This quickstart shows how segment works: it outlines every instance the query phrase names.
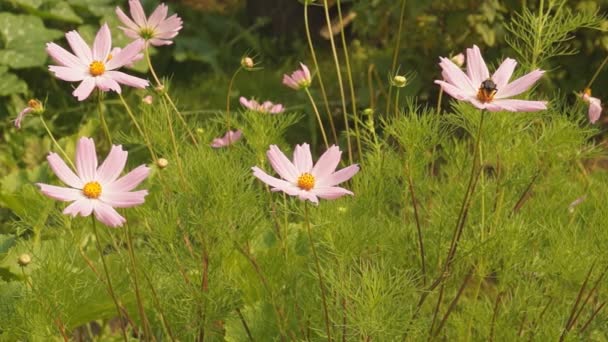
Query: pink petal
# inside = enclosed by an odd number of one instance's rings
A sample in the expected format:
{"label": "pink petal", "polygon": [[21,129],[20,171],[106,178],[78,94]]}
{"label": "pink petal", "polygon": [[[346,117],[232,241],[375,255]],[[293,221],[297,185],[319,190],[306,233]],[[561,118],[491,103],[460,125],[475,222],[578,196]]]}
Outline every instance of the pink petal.
{"label": "pink petal", "polygon": [[120,7],[116,7],[115,13],[116,13],[120,21],[131,30],[137,31],[139,28],[122,10]]}
{"label": "pink petal", "polygon": [[96,171],[98,164],[95,145],[92,138],[81,137],[78,142],[76,152],[76,166],[78,174],[81,180],[85,183],[90,182],[96,180]]}
{"label": "pink petal", "polygon": [[160,22],[166,18],[168,12],[168,8],[165,4],[161,3],[153,12],[148,19],[148,26],[151,28],[156,28],[160,23]]}
{"label": "pink petal", "polygon": [[544,71],[537,69],[527,74],[508,84],[502,89],[498,89],[495,98],[500,99],[506,98],[518,95],[526,91],[540,79],[544,73]]}
{"label": "pink petal", "polygon": [[489,72],[486,64],[484,60],[478,47],[475,44],[473,47],[466,50],[467,56],[467,73],[472,82],[473,86],[480,87],[481,83],[489,78]]}
{"label": "pink petal", "polygon": [[313,203],[316,204],[319,202],[317,196],[311,191],[301,190],[298,195],[298,197],[302,200],[308,200]]}
{"label": "pink petal", "polygon": [[512,99],[499,99],[493,101],[492,104],[499,107],[503,110],[514,112],[531,112],[543,110],[547,109],[547,101],[532,101]]}
{"label": "pink petal", "polygon": [[225,134],[222,138],[215,138],[210,146],[214,148],[219,148],[228,146],[233,144],[242,138],[242,131],[238,130],[235,131],[230,131]]}
{"label": "pink petal", "polygon": [[85,70],[79,67],[72,68],[74,67],[56,66],[52,65],[48,67],[50,71],[53,72],[56,77],[62,80],[70,82],[74,82],[81,81],[90,76],[88,74]]}
{"label": "pink petal", "polygon": [[173,44],[173,42],[169,40],[165,40],[156,38],[153,38],[147,41],[154,46],[160,46],[169,45]]}
{"label": "pink petal", "polygon": [[146,26],[146,18],[144,10],[139,0],[129,0],[130,13],[132,17],[135,22],[139,27],[143,27]]}
{"label": "pink petal", "polygon": [[166,32],[155,32],[154,37],[154,38],[163,39],[171,39],[178,35],[179,32],[177,31],[168,31]]}
{"label": "pink petal", "polygon": [[342,152],[340,150],[338,146],[332,145],[318,160],[311,172],[315,178],[323,178],[328,176],[333,173],[340,162]]}
{"label": "pink petal", "polygon": [[140,184],[144,180],[148,177],[150,170],[146,165],[141,165],[130,172],[116,181],[107,185],[108,189],[113,192],[127,192],[132,190]]}
{"label": "pink petal", "polygon": [[310,146],[305,143],[304,144],[296,146],[294,152],[293,158],[293,162],[299,174],[306,173],[310,173],[312,169],[313,165],[312,156],[311,157]]}
{"label": "pink petal", "polygon": [[67,40],[72,50],[75,54],[85,65],[89,65],[92,61],[92,53],[90,48],[77,31],[70,31],[65,34]]}
{"label": "pink petal", "polygon": [[17,129],[20,129],[21,127],[21,123],[25,115],[31,112],[33,109],[29,107],[27,107],[21,111],[18,115],[16,119],[14,120],[14,124]]}
{"label": "pink petal", "polygon": [[601,115],[602,110],[601,101],[598,99],[593,97],[589,97],[588,102],[589,100],[589,106],[588,113],[589,119],[592,124],[596,123],[599,119]]}
{"label": "pink petal", "polygon": [[254,106],[255,100],[248,100],[244,97],[240,97],[239,100],[240,104],[246,108],[251,110],[255,110],[254,108],[258,107],[255,104]]}
{"label": "pink petal", "polygon": [[110,30],[107,24],[105,22],[98,32],[95,38],[93,46],[93,60],[105,62],[106,61],[111,49],[112,41]]}
{"label": "pink petal", "polygon": [[322,199],[327,199],[332,200],[347,195],[355,195],[350,191],[340,187],[320,187],[312,190],[312,192]]}
{"label": "pink petal", "polygon": [[73,201],[85,198],[81,190],[77,189],[55,186],[42,183],[35,183],[40,189],[43,194],[51,198],[62,201]]}
{"label": "pink petal", "polygon": [[57,153],[51,153],[47,156],[47,160],[51,169],[60,180],[71,187],[80,189],[84,186],[84,182],[74,173],[60,157]]}
{"label": "pink petal", "polygon": [[442,69],[442,75],[445,81],[458,88],[463,92],[470,94],[477,94],[478,89],[481,84],[473,85],[471,80],[461,69],[448,59],[442,57],[439,64]]}
{"label": "pink petal", "polygon": [[145,88],[150,84],[147,80],[126,74],[122,72],[116,71],[109,71],[104,74],[108,77],[112,79],[119,83],[129,86],[137,88]]}
{"label": "pink petal", "polygon": [[83,69],[87,67],[87,65],[77,57],[60,46],[54,43],[47,43],[46,48],[47,53],[58,63],[63,66],[75,68],[78,67]]}
{"label": "pink petal", "polygon": [[304,64],[302,63],[300,63],[303,73],[303,77],[304,77],[306,81],[310,82],[312,78],[311,75],[309,68]]}
{"label": "pink petal", "polygon": [[129,29],[131,28],[120,27],[123,31],[124,34],[128,37],[134,39],[141,39],[141,38],[137,30]]}
{"label": "pink petal", "polygon": [[472,95],[465,90],[464,90],[444,81],[435,80],[437,81],[433,82],[439,85],[440,85],[444,92],[448,94],[454,98],[458,100],[468,100]]}
{"label": "pink petal", "polygon": [[121,93],[121,89],[119,84],[106,73],[102,76],[95,77],[95,82],[97,87],[103,91],[108,92],[106,91],[112,90],[120,94]]}
{"label": "pink petal", "polygon": [[512,75],[517,64],[515,60],[510,58],[506,58],[492,76],[492,80],[495,82],[497,89],[501,89],[505,87],[508,83],[508,82]]}
{"label": "pink petal", "polygon": [[157,27],[155,31],[159,34],[161,34],[167,32],[173,32],[181,30],[182,26],[182,22],[181,18],[176,15],[178,14],[174,14],[168,18],[167,19],[162,21]]}
{"label": "pink petal", "polygon": [[129,44],[124,48],[115,56],[111,60],[106,63],[106,70],[113,70],[129,64],[133,62],[136,56],[142,51],[145,46],[145,42],[141,39],[137,39]]}
{"label": "pink petal", "polygon": [[358,173],[360,169],[359,165],[354,164],[340,170],[328,176],[317,178],[317,186],[322,187],[327,187],[327,186],[331,187],[339,184],[348,180],[353,177],[357,173]]}
{"label": "pink petal", "polygon": [[122,172],[126,164],[127,160],[128,152],[124,151],[121,145],[113,145],[108,155],[104,161],[101,165],[97,170],[97,177],[100,182],[104,184],[114,182]]}
{"label": "pink petal", "polygon": [[300,88],[298,84],[294,79],[289,76],[285,74],[284,76],[283,74],[283,79],[282,83],[287,86],[293,89],[297,90],[301,89]]}
{"label": "pink petal", "polygon": [[275,145],[271,145],[267,152],[267,156],[271,165],[276,172],[284,179],[290,182],[295,183],[300,174],[296,168],[292,163],[279,148]]}
{"label": "pink petal", "polygon": [[110,227],[119,227],[123,225],[127,220],[123,217],[114,209],[111,206],[100,201],[96,201],[93,210],[96,218],[101,222],[106,225]]}
{"label": "pink petal", "polygon": [[68,206],[63,210],[63,214],[69,215],[75,218],[79,214],[83,217],[90,216],[93,210],[94,201],[87,198],[83,198],[76,201]]}
{"label": "pink petal", "polygon": [[94,77],[86,77],[80,84],[73,92],[72,94],[76,97],[77,97],[79,101],[82,101],[89,97],[89,96],[95,87],[96,82]]}
{"label": "pink petal", "polygon": [[147,190],[139,190],[141,191],[129,192],[103,192],[99,199],[104,202],[115,208],[127,208],[132,207],[143,204],[145,201],[145,196],[149,194]]}
{"label": "pink petal", "polygon": [[273,191],[282,191],[286,193],[291,196],[296,196],[300,191],[300,189],[291,183],[284,180],[273,177],[269,175],[257,167],[252,167],[253,175],[260,180],[265,183],[273,187]]}

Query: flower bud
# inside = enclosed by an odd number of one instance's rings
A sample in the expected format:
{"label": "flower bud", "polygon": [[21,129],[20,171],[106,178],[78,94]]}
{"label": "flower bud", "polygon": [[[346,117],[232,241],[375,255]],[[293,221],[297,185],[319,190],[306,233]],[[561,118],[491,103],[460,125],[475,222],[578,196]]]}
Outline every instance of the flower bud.
{"label": "flower bud", "polygon": [[367,108],[363,110],[363,114],[366,116],[372,116],[374,114],[374,110],[371,108]]}
{"label": "flower bud", "polygon": [[148,95],[144,97],[143,96],[142,101],[144,103],[150,105],[153,103],[153,97],[150,95]]}
{"label": "flower bud", "polygon": [[157,165],[160,169],[163,169],[167,167],[169,163],[167,159],[163,158],[159,158],[156,163]]}
{"label": "flower bud", "polygon": [[17,261],[20,266],[23,267],[24,267],[31,263],[31,256],[28,254],[24,253],[19,256]]}
{"label": "flower bud", "polygon": [[463,53],[459,53],[451,58],[451,61],[459,67],[461,67],[463,66],[465,61],[465,57]]}
{"label": "flower bud", "polygon": [[254,68],[255,64],[252,58],[247,56],[241,59],[241,66],[245,69],[250,70]]}
{"label": "flower bud", "polygon": [[401,88],[405,87],[407,83],[407,81],[406,77],[399,75],[398,75],[394,77],[392,81],[392,85],[396,87]]}
{"label": "flower bud", "polygon": [[35,99],[30,99],[28,102],[28,107],[32,109],[32,113],[37,114],[42,114],[44,111],[44,107],[42,103],[39,100]]}

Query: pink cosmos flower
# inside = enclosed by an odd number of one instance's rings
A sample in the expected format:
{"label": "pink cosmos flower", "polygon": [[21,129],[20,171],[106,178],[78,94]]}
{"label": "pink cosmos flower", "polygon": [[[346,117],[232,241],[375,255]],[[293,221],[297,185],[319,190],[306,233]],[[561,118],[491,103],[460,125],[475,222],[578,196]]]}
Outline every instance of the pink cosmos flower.
{"label": "pink cosmos flower", "polygon": [[337,146],[333,145],[322,155],[314,167],[309,144],[296,145],[292,163],[280,150],[276,145],[271,145],[267,153],[268,158],[272,167],[282,179],[272,177],[257,167],[252,168],[254,176],[272,187],[272,191],[282,191],[291,196],[297,196],[302,200],[308,200],[316,204],[318,203],[318,198],[327,199],[335,199],[347,195],[354,195],[351,191],[335,186],[350,179],[359,171],[359,166],[355,164],[342,169],[336,172],[342,153]]}
{"label": "pink cosmos flower", "polygon": [[311,83],[312,79],[310,72],[308,68],[304,63],[300,63],[301,69],[294,71],[291,75],[283,74],[283,84],[293,89],[298,90],[309,87]]}
{"label": "pink cosmos flower", "polygon": [[182,19],[175,14],[167,18],[168,12],[168,7],[162,2],[147,19],[144,10],[139,0],[129,0],[130,13],[133,19],[129,18],[118,6],[116,9],[116,13],[120,20],[126,27],[120,27],[128,37],[135,39],[142,39],[154,46],[169,45],[173,43],[172,40],[178,34],[182,27]]}
{"label": "pink cosmos flower", "polygon": [[467,69],[466,74],[448,58],[440,57],[443,80],[436,80],[435,83],[440,85],[444,91],[456,99],[470,102],[479,109],[486,109],[493,112],[498,111],[527,112],[547,109],[547,101],[532,101],[513,99],[508,99],[527,91],[545,72],[537,69],[509,83],[517,63],[514,59],[506,58],[491,77],[478,47],[474,45],[466,51],[467,55],[466,59]]}
{"label": "pink cosmos flower", "polygon": [[126,208],[136,206],[144,203],[144,198],[148,194],[147,190],[132,191],[148,176],[150,170],[146,165],[141,165],[122,177],[118,178],[126,165],[128,152],[124,151],[121,146],[113,145],[106,159],[99,167],[93,139],[83,137],[78,141],[75,160],[77,171],[76,175],[56,153],[50,153],[47,158],[50,167],[60,180],[70,187],[63,187],[37,183],[42,193],[51,198],[72,203],[64,209],[63,213],[74,217],[78,215],[88,216],[93,213],[98,220],[110,227],[120,227],[127,221],[113,208]]}
{"label": "pink cosmos flower", "polygon": [[601,100],[597,98],[591,96],[591,89],[585,89],[582,97],[583,101],[589,104],[588,114],[590,122],[593,124],[597,122],[599,119],[602,111]]}
{"label": "pink cosmos flower", "polygon": [[44,111],[44,107],[40,101],[34,99],[30,99],[28,102],[28,106],[22,110],[14,121],[14,124],[17,129],[21,129],[21,123],[26,114],[33,112],[36,113],[41,113]]}
{"label": "pink cosmos flower", "polygon": [[66,38],[74,53],[70,53],[55,43],[47,43],[46,52],[59,64],[49,66],[49,70],[53,72],[57,78],[70,82],[82,82],[72,93],[80,101],[87,99],[95,87],[103,91],[112,90],[121,94],[121,88],[119,84],[122,84],[138,88],[144,88],[148,86],[148,81],[143,79],[125,74],[116,70],[135,61],[144,46],[143,40],[138,40],[131,43],[115,55],[110,54],[112,45],[110,29],[105,23],[97,33],[92,50],[75,30],[66,33]]}
{"label": "pink cosmos flower", "polygon": [[239,102],[246,108],[258,112],[262,113],[277,114],[284,112],[285,108],[282,104],[274,104],[270,101],[266,101],[261,104],[254,99],[248,100],[244,97],[240,97]]}
{"label": "pink cosmos flower", "polygon": [[223,137],[214,139],[211,145],[211,147],[215,148],[219,148],[228,146],[233,144],[242,138],[242,131],[238,130],[235,131],[228,131]]}

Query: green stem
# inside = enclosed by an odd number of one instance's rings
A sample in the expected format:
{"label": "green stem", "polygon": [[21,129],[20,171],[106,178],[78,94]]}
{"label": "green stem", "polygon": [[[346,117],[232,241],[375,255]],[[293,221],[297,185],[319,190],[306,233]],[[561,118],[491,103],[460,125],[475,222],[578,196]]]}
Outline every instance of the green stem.
{"label": "green stem", "polygon": [[196,145],[198,145],[198,142],[195,136],[179,110],[177,108],[174,102],[170,96],[162,83],[156,73],[152,63],[151,62],[148,46],[144,50],[144,54],[149,68],[158,87],[163,96],[170,104],[173,110],[177,115],[180,121],[186,130],[192,141]]}
{"label": "green stem", "polygon": [[604,67],[608,62],[608,54],[604,59],[599,67],[596,71],[591,79],[585,88],[591,88],[591,87],[593,83],[599,75],[599,74]]}
{"label": "green stem", "polygon": [[144,140],[152,158],[153,158],[155,162],[158,160],[157,156],[154,151],[148,136],[142,128],[138,123],[136,118],[127,102],[125,100],[121,93],[118,93],[121,102],[126,110],[132,122]]}
{"label": "green stem", "polygon": [[123,322],[123,317],[119,303],[116,296],[112,285],[111,280],[101,244],[96,225],[96,221],[93,215],[91,215],[93,230],[95,236],[96,246],[100,255],[102,262],[106,278],[109,293],[115,305],[120,321],[120,325],[124,341],[126,342],[128,341],[126,333]]}
{"label": "green stem", "polygon": [[43,125],[47,133],[51,139],[53,143],[60,152],[65,160],[67,161],[74,171],[76,171],[76,168],[72,161],[68,156],[67,154],[59,144],[55,138],[47,124],[42,115],[41,114],[40,118]]}
{"label": "green stem", "polygon": [[348,150],[349,162],[351,165],[353,162],[353,156],[350,131],[347,112],[345,95],[344,88],[337,51],[335,42],[331,28],[332,27],[331,20],[329,13],[329,8],[327,0],[323,0],[323,7],[324,7],[326,23],[327,27],[330,31],[329,35],[332,51],[338,82],[341,98],[342,107],[344,118],[346,134]]}
{"label": "green stem", "polygon": [[186,186],[185,178],[183,170],[182,161],[179,154],[176,137],[175,136],[173,128],[173,124],[172,119],[170,115],[165,101],[163,101],[164,109],[163,111],[166,113],[167,122],[169,127],[169,129],[172,145],[175,155],[175,157],[177,161],[178,170],[180,174],[180,177],[182,181],[184,186]]}
{"label": "green stem", "polygon": [[231,125],[230,104],[230,96],[233,84],[238,74],[242,69],[242,67],[239,67],[234,73],[229,83],[227,95],[226,100],[226,121],[227,131],[229,132],[231,129]]}
{"label": "green stem", "polygon": [[399,116],[399,104],[400,88],[397,88],[395,99],[395,118],[398,118]]}
{"label": "green stem", "polygon": [[112,140],[110,132],[105,119],[105,115],[102,106],[103,91],[98,91],[98,102],[97,107],[101,125],[105,135],[110,145],[112,145]]}
{"label": "green stem", "polygon": [[135,256],[133,248],[132,239],[130,230],[128,222],[126,224],[125,232],[127,239],[127,245],[133,273],[133,278],[137,303],[141,321],[144,328],[145,335],[145,339],[148,340],[151,336],[149,324],[145,311],[143,301],[141,297],[138,281],[137,274],[137,268]]}
{"label": "green stem", "polygon": [[307,232],[309,238],[311,249],[319,279],[319,284],[323,306],[324,316],[325,322],[328,341],[332,341],[330,323],[327,305],[326,298],[325,288],[322,275],[319,258],[318,257],[315,246],[311,231],[311,227],[310,223],[309,214],[308,202],[305,202],[305,221]]}
{"label": "green stem", "polygon": [[347,72],[348,79],[351,96],[352,113],[353,113],[357,147],[359,154],[362,154],[361,138],[359,129],[357,107],[356,100],[356,96],[354,86],[350,61],[347,44],[344,31],[343,20],[341,8],[341,1],[337,0],[336,6],[338,11],[338,16],[341,28],[340,32],[343,50]]}
{"label": "green stem", "polygon": [[319,112],[314,100],[308,88],[306,86],[304,89],[310,101],[317,118],[317,119],[322,135],[326,149],[329,149],[328,139],[327,138]]}
{"label": "green stem", "polygon": [[321,72],[320,71],[316,54],[312,40],[309,22],[308,14],[308,10],[309,4],[305,2],[304,9],[304,20],[307,39],[313,62],[315,69],[315,74],[319,81],[322,96],[333,136],[334,142],[338,145],[338,140],[337,133],[333,119],[326,91]]}
{"label": "green stem", "polygon": [[[399,25],[393,53],[393,56],[391,70],[391,74],[393,77],[396,73],[397,62],[399,54],[403,24],[405,15],[406,4],[406,0],[402,0],[402,5],[401,9]],[[392,87],[389,87],[389,90],[386,102],[386,114],[388,115],[390,112],[390,102],[392,91]]]}

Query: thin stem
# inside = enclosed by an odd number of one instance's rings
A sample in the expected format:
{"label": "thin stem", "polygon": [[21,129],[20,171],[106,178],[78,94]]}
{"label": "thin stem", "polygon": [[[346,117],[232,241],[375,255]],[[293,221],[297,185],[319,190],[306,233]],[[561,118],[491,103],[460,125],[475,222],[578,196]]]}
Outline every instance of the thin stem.
{"label": "thin stem", "polygon": [[[402,30],[405,14],[406,4],[406,0],[402,0],[402,4],[401,8],[399,25],[393,53],[393,58],[391,68],[391,74],[393,77],[396,72],[397,63],[400,47]],[[392,87],[389,87],[388,95],[386,102],[386,114],[390,113],[390,102],[392,91]]]}
{"label": "thin stem", "polygon": [[171,106],[177,115],[186,130],[192,141],[196,145],[198,145],[198,142],[195,136],[179,110],[170,96],[162,83],[156,73],[150,58],[149,49],[147,45],[144,50],[144,54],[150,71],[158,87],[163,96]]}
{"label": "thin stem", "polygon": [[243,326],[250,341],[254,341],[253,337],[249,328],[246,321],[239,308],[236,308],[236,311]]}
{"label": "thin stem", "polygon": [[408,185],[412,203],[414,210],[414,215],[417,231],[419,243],[421,263],[421,268],[423,280],[423,284],[426,285],[426,271],[425,252],[421,227],[418,210],[417,202],[415,194],[413,181],[409,167],[406,166],[406,171],[408,175]]}
{"label": "thin stem", "polygon": [[336,4],[340,26],[341,28],[340,32],[343,50],[347,72],[349,86],[350,90],[352,110],[354,121],[355,130],[357,145],[357,149],[360,155],[362,153],[361,138],[359,129],[356,96],[354,86],[350,61],[347,44],[344,31],[343,18],[341,8],[341,1],[337,0]]}
{"label": "thin stem", "polygon": [[95,236],[96,246],[100,255],[102,262],[110,295],[112,298],[120,320],[120,325],[124,341],[126,342],[128,341],[125,328],[122,319],[122,312],[111,282],[111,279],[105,259],[99,236],[97,230],[95,217],[91,215],[93,230]]}
{"label": "thin stem", "polygon": [[441,113],[441,107],[443,92],[443,88],[440,88],[436,109],[438,115],[442,114]]}
{"label": "thin stem", "polygon": [[128,252],[130,259],[133,272],[133,278],[137,303],[140,316],[144,329],[145,335],[145,339],[148,340],[151,336],[149,324],[145,311],[143,301],[141,297],[138,281],[137,274],[137,268],[135,256],[133,248],[131,233],[128,222],[127,221],[125,232],[127,239]]}
{"label": "thin stem", "polygon": [[[349,162],[351,165],[353,162],[353,157],[352,146],[350,136],[350,130],[348,120],[344,88],[340,67],[340,63],[338,57],[336,46],[332,32],[330,32],[329,36],[331,45],[334,62],[335,65],[338,82],[341,98],[342,108],[344,117],[346,134],[348,150]],[[325,13],[326,23],[328,29],[331,29],[331,19],[330,19],[328,2],[327,0],[323,0],[323,5]]]}
{"label": "thin stem", "polygon": [[329,149],[329,145],[328,141],[319,112],[314,100],[308,88],[306,86],[304,89],[307,95],[315,113],[322,135],[326,149]]}
{"label": "thin stem", "polygon": [[397,88],[395,99],[395,117],[396,119],[399,115],[399,102],[400,88]]}
{"label": "thin stem", "polygon": [[229,83],[226,100],[226,121],[227,131],[231,131],[231,124],[230,105],[230,96],[234,81],[235,81],[236,77],[238,74],[242,69],[242,67],[239,67],[234,73]]}
{"label": "thin stem", "polygon": [[184,174],[183,170],[182,161],[179,155],[178,147],[176,139],[174,132],[172,119],[166,106],[166,104],[163,100],[164,108],[164,110],[163,110],[166,114],[167,121],[169,128],[172,145],[175,155],[177,161],[178,169],[183,185],[186,186],[186,183]]}
{"label": "thin stem", "polygon": [[325,288],[324,284],[321,270],[320,263],[316,250],[312,235],[310,222],[309,215],[308,203],[305,201],[305,221],[307,232],[309,238],[311,249],[315,263],[319,279],[319,284],[323,306],[325,322],[328,341],[332,341],[330,324],[327,306]]}
{"label": "thin stem", "polygon": [[66,160],[75,172],[76,168],[71,159],[59,144],[52,133],[43,116],[41,114],[40,118],[43,125],[47,133],[51,139],[53,143],[60,152],[65,160]]}
{"label": "thin stem", "polygon": [[103,93],[102,91],[98,91],[98,102],[97,107],[101,125],[105,135],[110,145],[112,144],[112,140],[109,129],[106,122],[104,112],[102,108],[102,103]]}
{"label": "thin stem", "polygon": [[473,273],[472,268],[465,277],[463,281],[461,286],[458,291],[457,294],[450,304],[440,323],[432,337],[437,337],[439,333],[445,325],[451,313],[452,313],[456,306],[470,279]]}
{"label": "thin stem", "polygon": [[150,142],[149,138],[137,121],[137,120],[130,107],[122,95],[123,94],[118,93],[121,102],[125,108],[132,122],[143,139],[144,139],[146,146],[155,162],[158,160],[157,156],[154,151]]}
{"label": "thin stem", "polygon": [[320,71],[314,46],[312,41],[310,28],[308,14],[308,10],[309,4],[305,2],[304,9],[304,21],[307,39],[313,62],[315,69],[315,74],[319,81],[322,96],[327,114],[331,129],[333,137],[335,143],[338,144],[338,140],[337,133],[333,119],[326,91],[321,72]]}
{"label": "thin stem", "polygon": [[164,327],[171,340],[172,341],[176,341],[171,328],[166,319],[166,317],[163,312],[157,293],[149,277],[144,270],[143,274],[146,281],[152,293],[152,297],[159,313]]}
{"label": "thin stem", "polygon": [[604,59],[599,67],[596,71],[591,79],[588,83],[585,88],[591,88],[592,85],[596,79],[599,75],[601,71],[608,62],[608,54]]}

